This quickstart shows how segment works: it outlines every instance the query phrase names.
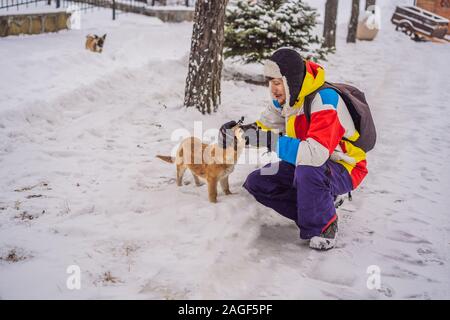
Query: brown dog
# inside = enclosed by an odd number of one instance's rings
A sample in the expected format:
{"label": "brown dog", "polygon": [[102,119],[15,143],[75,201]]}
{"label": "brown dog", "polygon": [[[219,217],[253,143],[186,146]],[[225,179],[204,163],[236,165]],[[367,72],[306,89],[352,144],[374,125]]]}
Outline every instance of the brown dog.
{"label": "brown dog", "polygon": [[101,53],[103,49],[104,41],[105,43],[106,34],[105,34],[101,37],[100,37],[96,35],[87,35],[86,39],[85,48],[90,51],[95,52]]}
{"label": "brown dog", "polygon": [[184,173],[188,168],[192,173],[197,186],[201,186],[200,178],[206,180],[208,187],[209,202],[217,203],[217,185],[219,182],[226,196],[232,194],[229,188],[228,176],[234,169],[236,162],[245,146],[245,140],[243,136],[244,132],[236,125],[232,130],[235,138],[235,144],[224,149],[215,144],[203,144],[200,139],[193,137],[186,138],[181,143],[178,149],[175,157],[157,155],[158,158],[170,163],[176,163],[177,171],[177,185],[181,186]]}

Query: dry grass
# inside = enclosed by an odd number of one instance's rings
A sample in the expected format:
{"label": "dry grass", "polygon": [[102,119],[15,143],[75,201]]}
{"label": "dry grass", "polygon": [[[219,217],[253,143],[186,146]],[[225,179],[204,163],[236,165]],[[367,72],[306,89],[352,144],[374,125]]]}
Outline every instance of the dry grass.
{"label": "dry grass", "polygon": [[23,212],[15,216],[16,219],[19,219],[23,221],[26,220],[30,221],[35,219],[36,217],[34,215],[30,214],[26,211],[23,211]]}
{"label": "dry grass", "polygon": [[10,262],[14,263],[25,260],[30,257],[28,257],[22,254],[17,252],[17,249],[11,249],[4,255],[6,256],[0,256],[0,260],[8,262]]}
{"label": "dry grass", "polygon": [[34,194],[26,196],[27,199],[38,198],[43,197],[43,195],[39,194]]}
{"label": "dry grass", "polygon": [[117,283],[121,283],[122,281],[116,277],[112,275],[110,271],[107,271],[102,275],[101,282],[105,283],[103,284],[111,283],[115,284]]}

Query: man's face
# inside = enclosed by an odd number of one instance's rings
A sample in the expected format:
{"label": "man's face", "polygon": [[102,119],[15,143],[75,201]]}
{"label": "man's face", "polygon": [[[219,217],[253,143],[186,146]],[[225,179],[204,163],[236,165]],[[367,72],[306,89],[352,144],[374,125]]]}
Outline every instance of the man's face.
{"label": "man's face", "polygon": [[286,95],[284,83],[282,79],[283,78],[275,78],[271,80],[270,81],[270,87],[272,98],[275,99],[282,105],[286,102]]}

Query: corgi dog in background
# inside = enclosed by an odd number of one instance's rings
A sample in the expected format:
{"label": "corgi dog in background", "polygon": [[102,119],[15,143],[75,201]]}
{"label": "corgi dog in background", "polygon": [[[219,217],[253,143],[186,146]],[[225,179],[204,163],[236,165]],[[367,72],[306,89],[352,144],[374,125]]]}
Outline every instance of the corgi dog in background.
{"label": "corgi dog in background", "polygon": [[97,36],[99,35],[94,35],[90,34],[86,36],[86,40],[85,47],[86,49],[91,51],[100,53],[102,52],[104,43],[106,38],[106,34],[105,34],[101,37]]}
{"label": "corgi dog in background", "polygon": [[217,203],[217,186],[219,182],[226,196],[232,194],[229,188],[228,176],[234,169],[236,163],[246,144],[243,130],[237,124],[232,130],[234,137],[234,144],[226,148],[222,148],[217,144],[206,144],[201,142],[201,140],[195,137],[188,137],[182,141],[176,153],[176,157],[157,155],[157,157],[164,161],[176,164],[177,176],[177,185],[182,187],[182,179],[186,169],[189,169],[193,175],[196,186],[202,186],[200,179],[206,180],[208,187],[208,196],[211,203]]}

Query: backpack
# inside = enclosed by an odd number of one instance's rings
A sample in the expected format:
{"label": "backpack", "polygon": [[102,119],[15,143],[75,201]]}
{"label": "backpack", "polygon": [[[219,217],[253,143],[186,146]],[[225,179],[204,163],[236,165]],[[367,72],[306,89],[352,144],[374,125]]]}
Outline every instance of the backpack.
{"label": "backpack", "polygon": [[350,142],[356,146],[367,152],[374,148],[376,141],[376,131],[374,122],[370,110],[370,108],[365,98],[365,94],[355,87],[347,84],[325,82],[325,84],[314,92],[305,97],[304,107],[304,111],[307,121],[310,122],[311,116],[311,104],[316,94],[321,90],[327,88],[334,89],[344,101],[347,107],[353,121],[356,129],[360,135],[358,139]]}

